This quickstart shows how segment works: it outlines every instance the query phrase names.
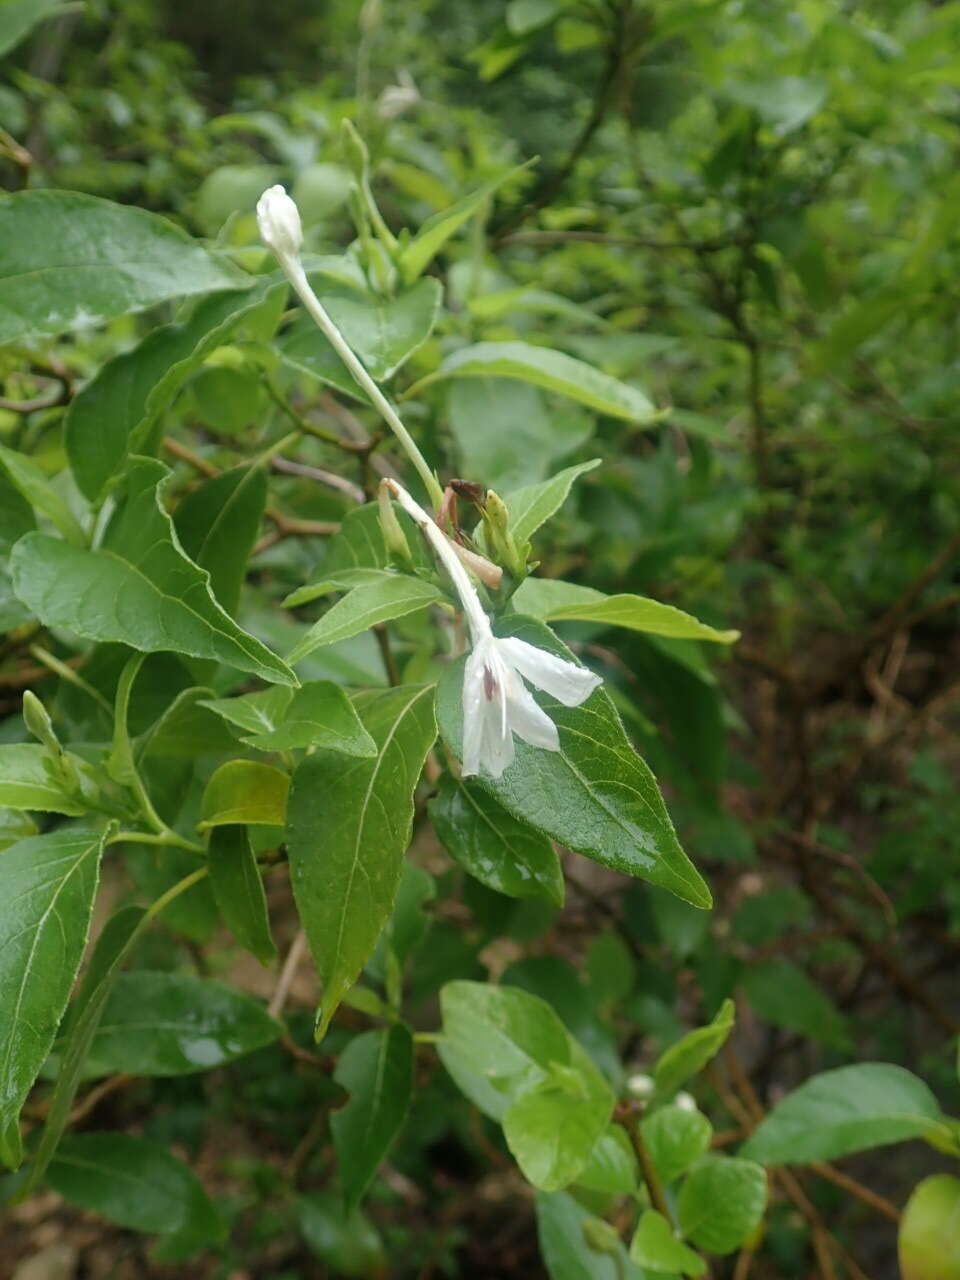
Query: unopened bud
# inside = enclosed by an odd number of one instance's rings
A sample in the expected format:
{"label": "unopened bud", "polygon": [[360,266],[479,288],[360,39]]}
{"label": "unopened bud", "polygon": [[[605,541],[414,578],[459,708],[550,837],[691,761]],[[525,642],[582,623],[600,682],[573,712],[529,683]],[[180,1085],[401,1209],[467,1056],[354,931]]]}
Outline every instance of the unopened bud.
{"label": "unopened bud", "polygon": [[522,579],[526,571],[527,547],[519,548],[510,530],[510,518],[508,510],[502,498],[494,490],[488,490],[481,512],[485,528],[488,547],[516,579]]}
{"label": "unopened bud", "polygon": [[645,1073],[638,1072],[632,1074],[627,1078],[625,1088],[630,1097],[640,1100],[647,1100],[652,1096],[656,1088],[655,1082],[651,1076]]}
{"label": "unopened bud", "polygon": [[62,749],[54,729],[49,715],[42,703],[32,691],[28,690],[23,693],[22,706],[23,719],[27,729],[33,737],[55,753],[59,753]]}
{"label": "unopened bud", "polygon": [[350,119],[344,118],[341,123],[341,143],[345,161],[358,182],[364,182],[369,163],[369,153],[365,143]]}
{"label": "unopened bud", "polygon": [[298,206],[281,185],[274,185],[263,192],[256,207],[258,225],[262,242],[279,258],[297,258],[304,242]]}
{"label": "unopened bud", "polygon": [[379,512],[379,523],[388,554],[409,565],[413,563],[413,557],[405,534],[393,506],[389,489],[386,482],[382,482],[377,491],[377,497]]}
{"label": "unopened bud", "polygon": [[596,1253],[606,1255],[617,1254],[621,1247],[621,1240],[619,1235],[612,1225],[599,1218],[588,1218],[583,1221],[582,1228],[584,1238],[590,1250]]}
{"label": "unopened bud", "polygon": [[681,1110],[689,1112],[695,1112],[698,1108],[695,1100],[689,1092],[682,1091],[677,1094],[673,1100],[673,1105]]}

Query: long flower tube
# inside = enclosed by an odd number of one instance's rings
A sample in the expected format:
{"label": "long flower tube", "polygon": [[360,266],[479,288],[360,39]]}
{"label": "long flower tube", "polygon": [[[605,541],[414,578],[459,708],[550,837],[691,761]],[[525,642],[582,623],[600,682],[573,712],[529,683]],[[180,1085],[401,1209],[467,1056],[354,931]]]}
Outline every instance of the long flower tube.
{"label": "long flower tube", "polygon": [[441,486],[395,410],[351,348],[309,284],[300,256],[303,240],[301,221],[297,205],[281,185],[275,185],[264,191],[257,204],[258,227],[264,244],[273,252],[281,268],[306,309],[333,347],[357,383],[364,391],[399,441],[419,475],[436,509],[440,507],[444,496]]}
{"label": "long flower tube", "polygon": [[448,574],[459,597],[473,644],[465,666],[463,690],[463,776],[485,773],[497,779],[514,759],[513,733],[534,747],[555,751],[560,748],[557,726],[531,696],[525,681],[570,707],[581,704],[602,681],[588,670],[515,637],[496,637],[477,593],[447,537],[405,489],[390,478],[381,483],[418,525]]}

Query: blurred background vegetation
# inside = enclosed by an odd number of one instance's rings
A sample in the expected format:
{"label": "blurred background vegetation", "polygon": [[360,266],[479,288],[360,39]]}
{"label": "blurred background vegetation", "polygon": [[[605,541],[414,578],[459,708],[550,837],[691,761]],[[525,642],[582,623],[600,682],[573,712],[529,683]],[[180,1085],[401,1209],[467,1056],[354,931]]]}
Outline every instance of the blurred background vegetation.
{"label": "blurred background vegetation", "polygon": [[[369,0],[90,0],[58,7],[5,57],[0,93],[0,174],[6,188],[62,186],[161,211],[196,233],[241,248],[257,244],[252,205],[268,183],[283,181],[301,203],[311,251],[338,253],[352,237],[339,120],[353,118],[372,147],[377,198],[391,226],[415,226],[506,165],[539,155],[537,166],[501,191],[486,223],[448,246],[442,272],[457,332],[432,340],[411,360],[411,380],[432,366],[441,344],[462,335],[550,344],[642,386],[670,412],[653,431],[595,417],[515,383],[491,393],[487,431],[460,429],[477,408],[433,387],[409,405],[411,421],[439,470],[507,490],[581,458],[603,457],[538,546],[542,573],[673,602],[744,637],[719,664],[694,645],[568,625],[618,696],[631,734],[662,780],[685,845],[711,882],[718,907],[710,916],[574,864],[564,917],[443,878],[421,954],[432,956],[422,988],[514,963],[594,1047],[613,1037],[638,1060],[738,995],[738,1067],[766,1105],[812,1072],[855,1058],[899,1062],[927,1077],[948,1110],[958,1105],[953,1041],[960,1026],[960,812],[956,696],[960,679],[960,486],[957,196],[960,192],[960,4],[920,0]],[[63,1231],[90,1276],[540,1275],[530,1210],[489,1134],[435,1071],[362,1223],[344,1224],[328,1195],[329,1145],[301,1142],[332,1084],[274,1047],[210,1078],[141,1081],[98,1106],[98,1124],[138,1127],[191,1153],[235,1224],[223,1256],[176,1262],[144,1257],[141,1241],[53,1207],[11,1223],[13,1261]],[[895,1277],[894,1226],[881,1211],[811,1178],[807,1213],[787,1196],[776,1204],[754,1277],[812,1275],[811,1240],[825,1224],[868,1276]],[[205,368],[168,416],[165,430],[209,464],[225,465],[250,451],[274,410],[241,367]],[[62,457],[59,404],[45,405],[43,368],[4,355],[0,436],[45,458]],[[252,565],[251,610],[305,579],[318,559],[315,543],[292,536],[264,546]],[[912,1147],[851,1162],[853,1170],[895,1204],[938,1157]],[[58,368],[77,381],[137,336],[136,316],[61,346]],[[290,477],[287,504],[302,518],[338,518],[338,495]],[[596,938],[612,939],[623,982],[604,989]],[[224,963],[200,931],[189,945],[207,973]],[[313,1206],[293,1227],[290,1184]],[[490,959],[486,943],[507,931],[510,954]],[[319,466],[341,462],[314,441]]]}

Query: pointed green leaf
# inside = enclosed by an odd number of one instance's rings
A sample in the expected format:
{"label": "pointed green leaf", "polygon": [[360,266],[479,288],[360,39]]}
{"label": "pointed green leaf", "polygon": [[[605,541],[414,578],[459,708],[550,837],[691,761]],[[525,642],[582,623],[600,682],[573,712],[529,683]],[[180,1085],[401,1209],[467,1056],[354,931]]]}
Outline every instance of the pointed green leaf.
{"label": "pointed green leaf", "polygon": [[0,203],[0,343],[20,342],[33,337],[64,332],[146,308],[173,297],[248,287],[254,282],[225,259],[213,255],[174,224],[155,214],[74,191],[32,190],[5,197]]}
{"label": "pointed green leaf", "polygon": [[0,1133],[3,1137],[0,1158],[13,1167],[19,1163],[20,1153],[16,1121],[21,1107],[47,1055],[66,1004],[85,948],[97,882],[104,834],[73,828],[24,839],[6,849],[0,858],[0,888],[5,907],[0,916]]}
{"label": "pointed green leaf", "polygon": [[210,590],[209,575],[183,555],[162,500],[169,472],[160,462],[138,458],[127,478],[122,501],[97,551],[75,548],[38,533],[28,534],[18,542],[11,556],[11,571],[16,593],[45,625],[63,627],[89,639],[121,642],[143,652],[168,651],[220,661],[273,682],[296,684],[296,677],[271,650],[237,626],[216,602]]}
{"label": "pointed green leaf", "polygon": [[19,44],[34,28],[46,18],[60,12],[67,10],[68,6],[63,0],[6,0],[0,7],[0,58]]}
{"label": "pointed green leaf", "polygon": [[290,780],[287,773],[259,761],[233,760],[223,764],[214,772],[207,783],[201,802],[201,820],[198,824],[198,830],[233,824],[281,825],[285,823]]}
{"label": "pointed green leaf", "polygon": [[[243,742],[263,751],[284,751],[314,747],[320,747],[362,757],[375,756],[376,749],[372,739],[361,724],[355,708],[343,688],[328,681],[307,682],[296,691],[288,691],[282,710],[277,703],[269,728],[264,722],[266,703],[262,694],[244,695],[240,698],[209,701],[203,705],[245,727],[241,720],[249,712],[263,720],[257,730],[242,737]],[[241,711],[237,704],[246,704]]]}
{"label": "pointed green leaf", "polygon": [[642,1214],[630,1247],[630,1257],[637,1264],[658,1272],[681,1272],[685,1275],[696,1276],[702,1275],[706,1270],[706,1263],[675,1236],[672,1227],[664,1216],[651,1208]]}
{"label": "pointed green leaf", "polygon": [[562,581],[530,577],[524,581],[511,599],[517,612],[545,621],[593,621],[650,634],[675,638],[731,643],[740,636],[735,630],[721,631],[701,622],[679,609],[652,599],[632,594],[607,595],[592,588]]}
{"label": "pointed green leaf", "polygon": [[218,826],[211,830],[208,851],[211,884],[216,902],[226,925],[239,943],[256,956],[262,965],[269,966],[276,957],[276,948],[272,937],[263,882],[245,826],[239,825]]}
{"label": "pointed green leaf", "polygon": [[64,538],[75,545],[83,545],[85,541],[83,531],[64,500],[52,486],[46,475],[34,460],[15,450],[0,445],[0,469],[5,472],[9,480],[34,509],[48,517]]}
{"label": "pointed green leaf", "polygon": [[355,703],[362,722],[376,744],[377,755],[369,759],[344,758],[343,754],[319,750],[301,763],[296,772],[290,797],[287,842],[294,896],[323,985],[317,1030],[322,1035],[348,987],[355,981],[374,948],[382,926],[390,916],[411,831],[413,815],[413,795],[426,755],[436,738],[433,687],[403,687],[358,695]]}
{"label": "pointed green leaf", "polygon": [[429,803],[430,817],[438,837],[452,857],[470,874],[493,890],[517,898],[541,897],[559,907],[563,904],[564,889],[562,872],[556,852],[547,838],[509,813],[488,793],[473,781],[444,776],[440,780],[437,796]]}
{"label": "pointed green leaf", "polygon": [[852,1047],[848,1021],[829,997],[802,969],[785,957],[751,965],[743,973],[743,986],[754,1012],[764,1020],[840,1050],[848,1050]]}
{"label": "pointed green leaf", "polygon": [[423,609],[443,598],[439,588],[418,578],[384,571],[379,578],[353,588],[315,623],[286,658],[293,666],[316,649],[351,637],[379,623],[395,619]]}
{"label": "pointed green leaf", "polygon": [[[510,813],[564,845],[604,865],[651,881],[698,907],[710,906],[710,891],[681,848],[652,773],[630,744],[610,698],[601,686],[580,707],[566,707],[540,693],[535,696],[558,726],[560,750],[553,753],[516,740],[516,759],[498,780],[483,776],[476,781]],[[438,693],[438,719],[443,737],[454,754],[461,755],[463,660],[445,671]],[[544,625],[513,615],[497,625],[499,634],[516,636],[571,661],[573,656]]]}
{"label": "pointed green leaf", "polygon": [[413,1085],[413,1039],[408,1029],[400,1023],[387,1028],[367,1032],[354,1038],[339,1058],[333,1079],[350,1093],[350,1100],[330,1117],[340,1179],[348,1214],[358,1205],[407,1115]]}
{"label": "pointed green leaf", "polygon": [[174,516],[176,532],[185,553],[195,564],[209,573],[212,593],[225,612],[234,617],[236,613],[248,558],[257,538],[267,499],[267,482],[262,468],[239,467],[204,481],[181,502]]}
{"label": "pointed green leaf", "polygon": [[735,1005],[731,999],[726,999],[712,1021],[705,1026],[688,1033],[664,1052],[654,1066],[653,1075],[659,1097],[671,1097],[687,1079],[699,1072],[715,1055],[727,1040],[734,1025]]}
{"label": "pointed green leaf", "polygon": [[533,533],[552,517],[565,501],[575,480],[600,465],[600,458],[566,468],[542,483],[526,486],[511,493],[505,499],[510,517],[510,530],[519,545],[529,540]]}

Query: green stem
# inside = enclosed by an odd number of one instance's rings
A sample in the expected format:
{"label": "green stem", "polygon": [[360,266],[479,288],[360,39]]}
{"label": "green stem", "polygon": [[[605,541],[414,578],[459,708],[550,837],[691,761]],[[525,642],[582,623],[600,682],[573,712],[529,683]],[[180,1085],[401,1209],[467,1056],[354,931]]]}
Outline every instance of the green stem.
{"label": "green stem", "polygon": [[160,846],[172,845],[202,856],[206,856],[206,851],[203,845],[181,836],[170,828],[161,833],[151,833],[123,830],[117,832],[108,840],[108,844],[121,843],[136,843]]}
{"label": "green stem", "polygon": [[299,259],[281,260],[281,265],[306,309],[333,347],[357,383],[362,388],[397,438],[420,477],[436,510],[440,509],[443,499],[443,491],[436,476],[432,471],[395,410],[351,348],[311,287]]}
{"label": "green stem", "polygon": [[174,885],[152,904],[146,911],[136,930],[137,937],[147,922],[156,917],[169,903],[199,882],[209,874],[209,868],[205,866],[189,874]]}
{"label": "green stem", "polygon": [[37,661],[71,684],[82,690],[93,699],[112,717],[113,709],[107,699],[74,670],[39,645],[31,645],[29,651]]}

